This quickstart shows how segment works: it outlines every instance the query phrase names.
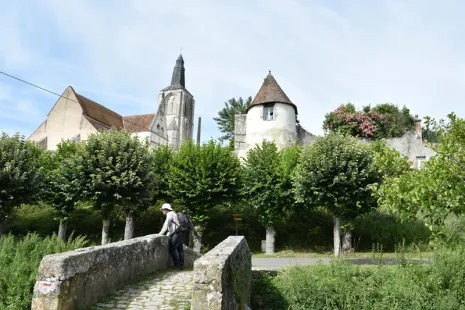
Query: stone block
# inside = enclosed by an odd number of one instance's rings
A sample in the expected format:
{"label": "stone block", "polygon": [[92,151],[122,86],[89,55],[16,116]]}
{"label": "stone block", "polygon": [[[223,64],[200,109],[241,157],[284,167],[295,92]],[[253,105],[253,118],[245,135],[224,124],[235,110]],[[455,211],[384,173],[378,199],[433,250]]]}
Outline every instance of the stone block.
{"label": "stone block", "polygon": [[233,237],[231,236],[207,253],[200,259],[195,262],[194,267],[194,283],[191,307],[192,310],[223,309],[231,310],[240,309],[244,309],[250,300],[251,274],[251,254],[245,238],[239,236]]}
{"label": "stone block", "polygon": [[[166,269],[170,263],[168,248],[168,237],[157,235],[146,236],[100,246],[85,248],[58,254],[44,256],[40,265],[34,290],[32,305],[32,309],[46,309],[69,310],[87,307],[97,303],[101,297],[116,292],[129,282],[142,276],[150,274],[158,270]],[[200,256],[190,249],[185,248],[185,267],[192,267],[195,260]]]}

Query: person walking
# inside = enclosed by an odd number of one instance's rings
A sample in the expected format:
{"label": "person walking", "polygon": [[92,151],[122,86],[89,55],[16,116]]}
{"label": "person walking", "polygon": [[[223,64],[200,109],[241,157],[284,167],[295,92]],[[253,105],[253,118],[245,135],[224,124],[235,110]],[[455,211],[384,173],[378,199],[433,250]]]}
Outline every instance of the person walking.
{"label": "person walking", "polygon": [[183,246],[184,236],[183,230],[179,229],[180,225],[178,218],[176,214],[169,203],[164,203],[160,209],[166,217],[164,224],[159,234],[164,236],[166,233],[169,238],[169,252],[173,261],[175,268],[183,269],[184,265],[184,250]]}

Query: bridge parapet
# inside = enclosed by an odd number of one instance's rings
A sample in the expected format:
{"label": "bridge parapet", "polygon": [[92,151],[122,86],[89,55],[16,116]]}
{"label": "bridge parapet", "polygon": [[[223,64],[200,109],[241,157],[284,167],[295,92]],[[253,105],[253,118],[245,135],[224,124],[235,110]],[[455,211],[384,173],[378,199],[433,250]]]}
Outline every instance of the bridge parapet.
{"label": "bridge parapet", "polygon": [[[165,269],[171,264],[168,249],[168,237],[157,235],[146,236],[100,246],[79,249],[63,253],[45,256],[40,265],[34,290],[32,305],[33,310],[45,309],[62,310],[70,310],[87,307],[95,304],[102,297],[116,291],[135,279],[152,273],[156,271]],[[185,267],[191,268],[200,255],[185,246]]]}
{"label": "bridge parapet", "polygon": [[211,309],[218,310],[222,309],[226,310],[247,309],[250,299],[251,275],[251,253],[247,243],[245,237],[234,237],[230,236],[194,263],[194,280],[191,310],[207,310]]}

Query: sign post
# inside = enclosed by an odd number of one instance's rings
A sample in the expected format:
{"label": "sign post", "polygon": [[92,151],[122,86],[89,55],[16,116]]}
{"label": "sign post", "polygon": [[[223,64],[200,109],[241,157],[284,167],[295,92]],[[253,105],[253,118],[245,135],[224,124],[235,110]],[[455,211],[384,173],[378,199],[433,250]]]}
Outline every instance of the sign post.
{"label": "sign post", "polygon": [[242,214],[232,214],[234,218],[234,220],[236,223],[236,236],[238,236],[238,222],[242,220],[240,216]]}

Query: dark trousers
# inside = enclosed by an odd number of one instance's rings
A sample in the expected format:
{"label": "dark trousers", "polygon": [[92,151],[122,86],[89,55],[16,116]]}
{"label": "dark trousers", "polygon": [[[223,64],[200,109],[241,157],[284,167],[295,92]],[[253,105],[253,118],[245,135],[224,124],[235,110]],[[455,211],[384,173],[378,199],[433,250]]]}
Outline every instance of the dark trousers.
{"label": "dark trousers", "polygon": [[169,242],[169,251],[174,263],[175,268],[176,267],[184,267],[184,251],[183,247],[184,235],[183,233],[175,233],[170,237]]}

